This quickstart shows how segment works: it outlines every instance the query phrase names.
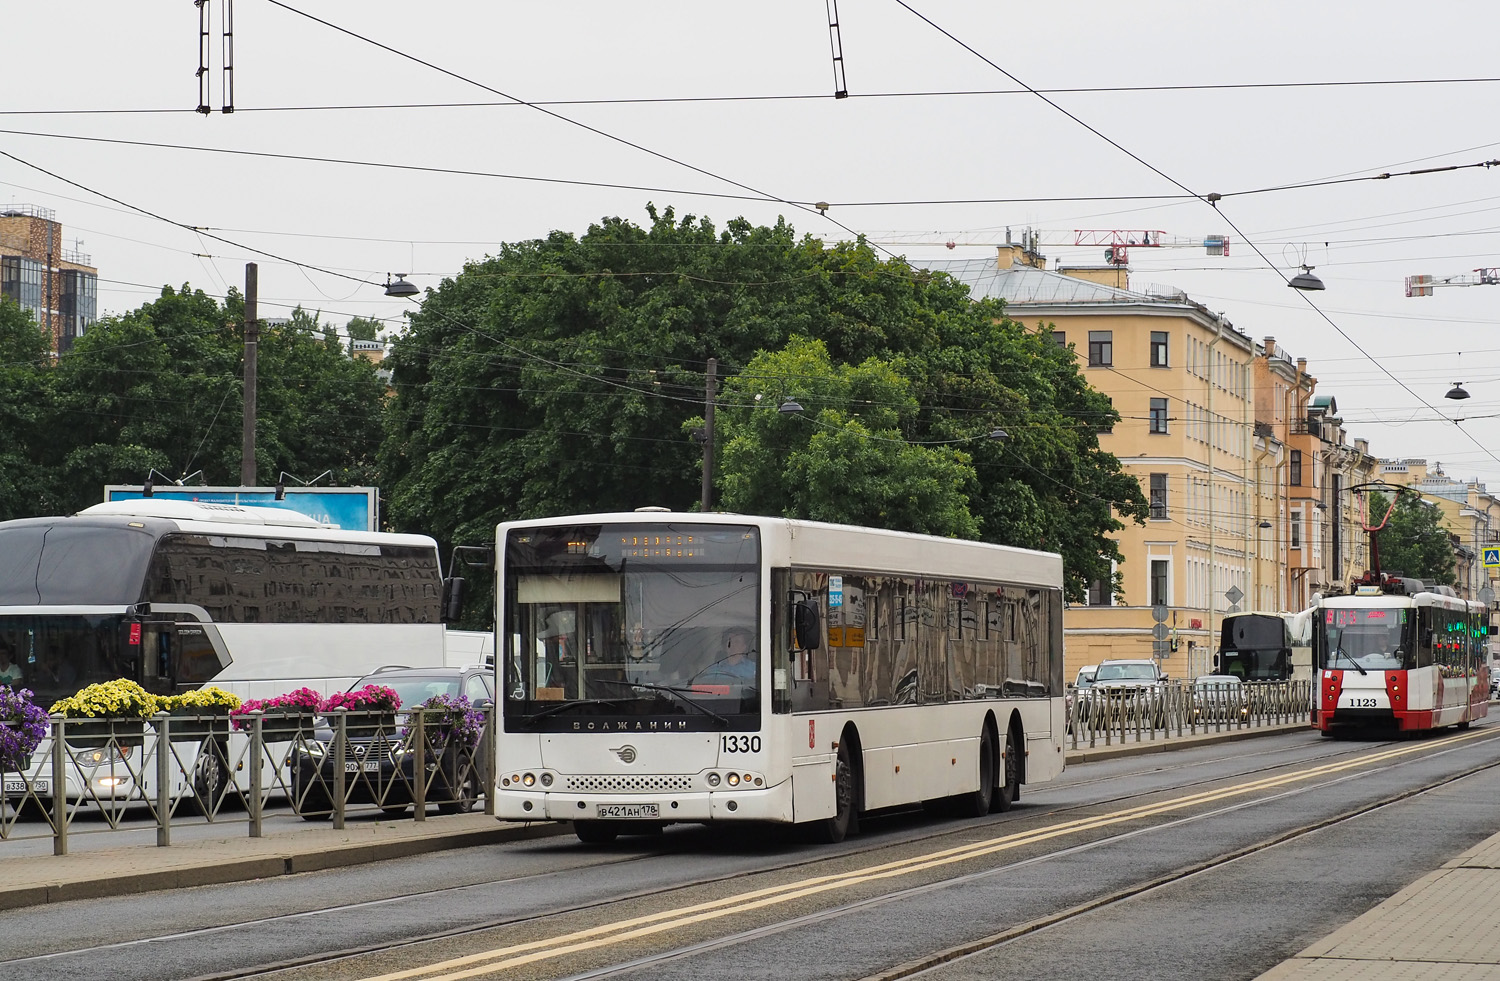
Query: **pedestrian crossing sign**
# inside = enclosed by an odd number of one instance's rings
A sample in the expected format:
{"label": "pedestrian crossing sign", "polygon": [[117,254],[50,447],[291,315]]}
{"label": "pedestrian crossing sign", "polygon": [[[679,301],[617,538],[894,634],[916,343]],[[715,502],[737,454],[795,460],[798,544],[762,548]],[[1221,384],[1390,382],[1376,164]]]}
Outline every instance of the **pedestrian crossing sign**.
{"label": "pedestrian crossing sign", "polygon": [[1483,566],[1487,569],[1500,569],[1500,546],[1487,546],[1482,549],[1482,554]]}

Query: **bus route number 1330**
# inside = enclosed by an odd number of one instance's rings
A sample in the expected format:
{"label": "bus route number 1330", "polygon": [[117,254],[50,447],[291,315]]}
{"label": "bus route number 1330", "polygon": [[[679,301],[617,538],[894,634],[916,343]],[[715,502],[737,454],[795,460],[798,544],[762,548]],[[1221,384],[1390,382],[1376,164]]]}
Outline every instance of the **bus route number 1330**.
{"label": "bus route number 1330", "polygon": [[760,735],[722,734],[721,739],[721,751],[725,753],[759,753],[761,749],[761,739]]}

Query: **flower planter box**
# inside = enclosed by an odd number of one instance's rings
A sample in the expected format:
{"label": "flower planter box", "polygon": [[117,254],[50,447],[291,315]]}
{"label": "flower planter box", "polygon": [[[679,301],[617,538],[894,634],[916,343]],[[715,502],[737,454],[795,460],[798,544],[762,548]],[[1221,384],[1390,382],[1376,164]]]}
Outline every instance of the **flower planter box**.
{"label": "flower planter box", "polygon": [[189,707],[167,710],[169,740],[173,742],[200,742],[210,739],[227,739],[230,727],[229,708]]}
{"label": "flower planter box", "polygon": [[10,758],[0,757],[0,773],[29,773],[34,765],[34,759],[32,755],[28,754],[18,758]]}
{"label": "flower planter box", "polygon": [[[395,712],[387,712],[349,711],[347,715],[347,736],[352,739],[371,739],[382,733],[388,740],[395,742],[399,737]],[[337,715],[330,715],[327,721],[337,730]]]}
{"label": "flower planter box", "polygon": [[109,745],[112,741],[119,746],[140,746],[144,744],[146,723],[144,719],[134,718],[102,719],[81,718],[66,720],[64,724],[64,739],[69,745],[85,748],[101,748]]}
{"label": "flower planter box", "polygon": [[[311,736],[315,726],[316,713],[308,710],[272,708],[264,710],[261,727],[263,742],[288,741]],[[242,719],[241,724],[247,733],[251,727],[248,719]]]}

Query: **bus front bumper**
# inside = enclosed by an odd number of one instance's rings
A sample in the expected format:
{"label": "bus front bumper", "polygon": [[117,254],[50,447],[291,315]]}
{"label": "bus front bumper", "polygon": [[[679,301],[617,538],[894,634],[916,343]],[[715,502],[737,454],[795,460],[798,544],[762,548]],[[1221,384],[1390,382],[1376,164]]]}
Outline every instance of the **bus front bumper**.
{"label": "bus front bumper", "polygon": [[746,788],[664,795],[618,794],[587,794],[501,789],[495,791],[495,814],[498,819],[512,821],[557,820],[613,820],[669,823],[678,822],[755,821],[789,823],[793,820],[792,785],[789,779],[779,785],[758,789]]}

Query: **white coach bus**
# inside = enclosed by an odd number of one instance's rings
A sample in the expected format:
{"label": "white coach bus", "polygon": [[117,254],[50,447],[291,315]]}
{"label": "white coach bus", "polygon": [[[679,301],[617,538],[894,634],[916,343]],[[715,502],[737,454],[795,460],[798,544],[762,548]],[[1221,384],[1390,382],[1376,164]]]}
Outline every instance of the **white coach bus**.
{"label": "white coach bus", "polygon": [[1022,784],[1050,780],[1063,769],[1062,563],[1056,554],[897,532],[755,516],[667,513],[657,510],[503,523],[497,528],[497,643],[502,724],[497,746],[495,813],[504,820],[572,820],[582,841],[600,842],[674,822],[760,821],[807,825],[819,837],[834,842],[857,830],[860,813],[950,798],[973,815],[1010,808]]}
{"label": "white coach bus", "polygon": [[[73,516],[0,521],[0,644],[21,667],[22,679],[13,686],[30,688],[43,708],[91,684],[124,677],[162,696],[212,684],[246,698],[268,697],[306,686],[329,695],[384,664],[419,666],[444,664],[443,586],[436,541],[426,536],[341,530],[288,510],[181,501],[137,499],[94,505]],[[107,771],[89,793],[100,799],[139,796],[139,788]],[[50,738],[35,753],[34,793],[49,795]],[[66,796],[81,796],[81,788],[69,785]]]}

